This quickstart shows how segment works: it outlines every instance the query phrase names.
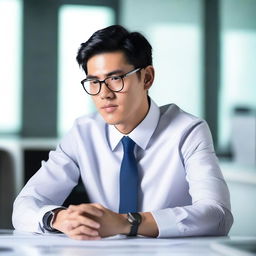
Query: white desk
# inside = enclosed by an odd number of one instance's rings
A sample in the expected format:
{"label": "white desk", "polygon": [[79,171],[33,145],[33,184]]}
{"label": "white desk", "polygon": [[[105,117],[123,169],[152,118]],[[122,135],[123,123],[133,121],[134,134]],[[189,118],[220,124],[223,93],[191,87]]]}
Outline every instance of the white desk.
{"label": "white desk", "polygon": [[[58,255],[65,256],[84,256],[91,255],[95,256],[106,255],[130,256],[143,255],[149,256],[154,255],[165,256],[163,255],[187,256],[193,255],[200,256],[216,256],[221,254],[213,249],[212,250],[212,245],[218,241],[234,240],[238,237],[208,237],[186,238],[159,239],[149,238],[128,238],[124,236],[117,236],[96,241],[79,241],[73,240],[61,234],[49,235],[45,235],[26,233],[8,231],[9,234],[5,234],[5,230],[0,230],[0,255],[11,256],[37,256],[41,255],[48,256]],[[251,238],[242,238],[245,239],[253,239]]]}

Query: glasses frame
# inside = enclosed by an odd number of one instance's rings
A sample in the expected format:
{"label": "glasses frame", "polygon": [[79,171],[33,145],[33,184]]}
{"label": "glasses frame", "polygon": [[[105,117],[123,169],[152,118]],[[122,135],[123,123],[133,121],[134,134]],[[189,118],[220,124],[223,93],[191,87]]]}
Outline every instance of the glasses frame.
{"label": "glasses frame", "polygon": [[[87,94],[95,96],[96,95],[100,93],[102,86],[103,82],[105,84],[110,91],[115,92],[120,92],[124,87],[124,83],[123,79],[135,73],[140,71],[143,68],[136,68],[122,75],[115,75],[107,77],[103,80],[93,79],[87,78],[81,81],[81,83],[83,87]],[[110,88],[106,81],[108,79],[112,77],[117,77],[121,78],[122,84],[122,85],[121,89],[117,90],[114,90]],[[99,84],[99,89],[97,93],[91,93],[87,91],[84,85],[85,82],[89,82],[87,81],[97,81]]]}

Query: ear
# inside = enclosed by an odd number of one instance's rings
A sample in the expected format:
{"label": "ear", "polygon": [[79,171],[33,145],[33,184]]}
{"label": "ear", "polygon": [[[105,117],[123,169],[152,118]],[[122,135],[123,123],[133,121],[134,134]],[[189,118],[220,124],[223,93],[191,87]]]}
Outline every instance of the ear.
{"label": "ear", "polygon": [[154,67],[152,66],[148,66],[145,68],[144,83],[144,87],[147,91],[152,85],[154,80],[154,76],[155,74]]}

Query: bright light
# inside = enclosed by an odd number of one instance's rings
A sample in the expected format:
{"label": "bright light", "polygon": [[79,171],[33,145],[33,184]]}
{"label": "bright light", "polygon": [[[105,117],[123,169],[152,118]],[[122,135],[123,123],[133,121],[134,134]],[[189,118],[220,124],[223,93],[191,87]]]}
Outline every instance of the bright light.
{"label": "bright light", "polygon": [[0,132],[11,133],[18,133],[21,127],[21,50],[22,42],[21,37],[22,25],[21,21],[22,13],[22,5],[20,0],[0,0],[0,32],[1,36],[0,45],[0,106]]}
{"label": "bright light", "polygon": [[256,77],[255,73],[256,69],[256,32],[252,30],[228,30],[223,33],[222,42],[222,46],[221,75],[222,73],[221,82],[219,114],[219,125],[220,137],[219,139],[221,147],[225,148],[228,144],[230,137],[232,118],[234,108],[238,106],[247,106],[256,109]]}
{"label": "bright light", "polygon": [[99,7],[67,5],[63,5],[59,11],[59,39],[58,80],[58,135],[63,135],[72,125],[75,119],[76,118],[82,115],[90,113],[95,110],[90,98],[84,91],[80,82],[85,76],[84,72],[79,67],[76,61],[76,54],[81,43],[84,42],[97,30],[113,24],[114,20],[114,13],[112,9],[107,7]]}
{"label": "bright light", "polygon": [[150,90],[150,94],[155,101],[160,105],[168,104],[172,102],[176,104],[184,110],[201,117],[203,114],[202,78],[202,62],[201,29],[198,25],[161,23],[151,27],[149,34],[153,49],[153,63],[156,70],[156,78],[154,84]]}

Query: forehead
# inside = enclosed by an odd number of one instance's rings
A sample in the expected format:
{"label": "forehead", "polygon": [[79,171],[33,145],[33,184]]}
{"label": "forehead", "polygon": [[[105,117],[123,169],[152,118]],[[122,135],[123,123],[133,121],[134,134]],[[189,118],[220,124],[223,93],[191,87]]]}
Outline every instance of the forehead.
{"label": "forehead", "polygon": [[115,52],[106,52],[97,54],[93,56],[88,60],[87,64],[88,74],[92,74],[94,75],[107,73],[117,69],[124,69],[128,66],[132,66],[127,62],[125,54],[121,51],[117,51]]}

